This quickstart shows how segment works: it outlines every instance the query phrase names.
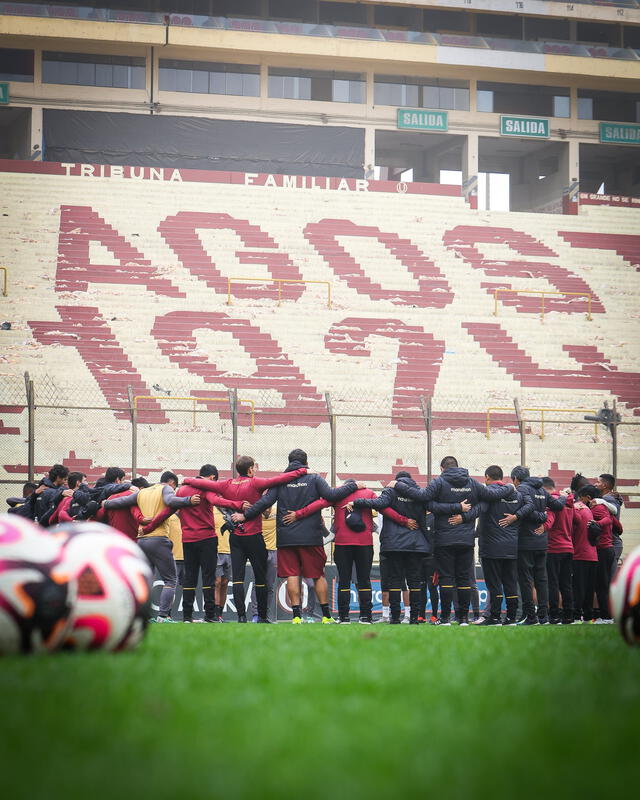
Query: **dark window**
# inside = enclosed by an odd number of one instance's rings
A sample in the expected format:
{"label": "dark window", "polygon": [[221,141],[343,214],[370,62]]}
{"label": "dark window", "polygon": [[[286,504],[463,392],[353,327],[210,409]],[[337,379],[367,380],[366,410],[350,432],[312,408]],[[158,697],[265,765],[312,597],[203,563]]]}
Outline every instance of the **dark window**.
{"label": "dark window", "polygon": [[346,73],[277,68],[269,68],[269,97],[291,99],[356,103],[364,103],[366,85],[364,75],[357,73]]}
{"label": "dark window", "polygon": [[578,117],[582,119],[591,119],[609,121],[631,122],[633,123],[640,122],[640,94],[625,93],[583,89],[578,89]]}
{"label": "dark window", "polygon": [[445,79],[418,78],[414,77],[385,75],[374,75],[374,104],[401,107],[415,107],[456,110],[469,110],[469,85],[467,81],[461,81]]}
{"label": "dark window", "polygon": [[494,83],[478,81],[477,107],[478,111],[508,114],[520,114],[530,116],[547,116],[570,117],[570,93],[568,88],[564,87],[536,86],[513,84]]}
{"label": "dark window", "polygon": [[262,17],[261,0],[213,0],[212,14],[215,16],[232,17],[241,17],[258,18]]}
{"label": "dark window", "polygon": [[592,43],[603,44],[606,46],[614,47],[619,46],[619,30],[616,26],[609,24],[597,22],[579,22],[577,24],[577,41],[583,43]]}
{"label": "dark window", "polygon": [[525,39],[532,41],[570,41],[570,25],[569,21],[564,19],[548,18],[525,17]]}
{"label": "dark window", "polygon": [[44,52],[42,64],[42,81],[46,83],[113,87],[118,88],[145,89],[145,58],[57,52]]}
{"label": "dark window", "polygon": [[390,29],[398,28],[409,30],[420,30],[420,10],[405,7],[383,6],[374,6],[374,17],[375,25],[383,28]]}
{"label": "dark window", "polygon": [[512,38],[513,39],[522,39],[522,18],[514,15],[490,14],[478,14],[476,18],[477,33],[481,35]]}
{"label": "dark window", "polygon": [[34,70],[34,50],[10,49],[1,48],[0,51],[0,79],[7,81],[33,82]]}
{"label": "dark window", "polygon": [[367,25],[367,6],[361,3],[325,2],[319,2],[319,19],[320,23],[334,25]]}
{"label": "dark window", "polygon": [[269,0],[268,11],[268,18],[275,20],[286,20],[310,23],[316,22],[317,16],[317,3],[312,0]]}
{"label": "dark window", "polygon": [[624,47],[629,48],[640,49],[640,26],[634,26],[624,25]]}
{"label": "dark window", "polygon": [[470,14],[466,12],[461,12],[445,10],[424,10],[424,17],[423,30],[434,33],[443,32],[461,32],[468,33],[470,30]]}
{"label": "dark window", "polygon": [[250,65],[210,62],[201,62],[161,59],[159,63],[159,89],[167,91],[220,94],[225,95],[252,96],[257,97],[260,93],[260,69],[258,65]]}

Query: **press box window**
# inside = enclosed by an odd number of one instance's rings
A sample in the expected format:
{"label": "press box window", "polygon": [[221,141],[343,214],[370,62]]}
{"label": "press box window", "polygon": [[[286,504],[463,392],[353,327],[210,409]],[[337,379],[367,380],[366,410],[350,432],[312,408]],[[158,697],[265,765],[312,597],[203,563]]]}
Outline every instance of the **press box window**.
{"label": "press box window", "polygon": [[469,90],[467,81],[440,80],[436,79],[422,79],[403,76],[375,75],[374,80],[374,105],[387,105],[399,107],[413,107],[454,110],[469,110]]}
{"label": "press box window", "polygon": [[594,90],[578,89],[578,118],[583,119],[591,119],[608,121],[629,122],[633,123],[640,122],[640,94],[625,93]]}
{"label": "press box window", "polygon": [[274,98],[353,103],[363,103],[365,96],[365,80],[363,75],[358,73],[346,73],[270,68],[268,84],[269,97]]}
{"label": "press box window", "polygon": [[260,93],[260,85],[259,66],[227,63],[181,61],[161,59],[159,63],[159,89],[166,91],[258,97]]}
{"label": "press box window", "polygon": [[537,116],[570,117],[570,96],[569,89],[564,87],[536,86],[482,82],[477,84],[477,111],[507,114],[520,114],[530,116]]}
{"label": "press box window", "polygon": [[118,56],[107,56],[88,54],[53,52],[43,52],[42,74],[44,83],[93,86],[136,89],[145,89],[145,58]]}
{"label": "press box window", "polygon": [[0,80],[22,82],[33,82],[34,70],[34,50],[12,49],[1,48],[0,51]]}

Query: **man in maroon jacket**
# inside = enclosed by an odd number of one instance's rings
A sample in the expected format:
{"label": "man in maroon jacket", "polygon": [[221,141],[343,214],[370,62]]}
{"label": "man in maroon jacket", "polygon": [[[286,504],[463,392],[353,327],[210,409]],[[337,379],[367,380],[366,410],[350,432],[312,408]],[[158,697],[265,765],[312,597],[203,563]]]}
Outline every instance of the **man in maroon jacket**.
{"label": "man in maroon jacket", "polygon": [[[574,511],[572,537],[574,551],[573,558],[573,577],[574,619],[577,622],[591,623],[593,619],[593,598],[595,590],[596,571],[598,560],[597,549],[589,540],[589,522],[593,520],[593,515],[588,505],[578,500],[574,502]],[[579,490],[574,493],[579,497]]]}
{"label": "man in maroon jacket", "polygon": [[[549,624],[573,624],[573,596],[572,571],[573,549],[572,533],[573,529],[573,496],[569,495],[565,507],[559,511],[547,510],[547,519],[543,526],[548,533],[547,556],[547,565],[549,592]],[[556,499],[560,494],[555,487],[555,482],[546,476],[542,480],[543,488]],[[562,596],[562,609],[560,609],[559,600]]]}
{"label": "man in maroon jacket", "polygon": [[594,521],[600,526],[601,532],[596,543],[598,562],[596,573],[596,592],[599,609],[599,617],[594,621],[598,624],[613,624],[609,608],[609,592],[614,554],[612,528],[612,518],[617,510],[613,505],[602,499],[600,490],[592,485],[586,485],[579,490],[579,500],[588,505],[592,513]]}
{"label": "man in maroon jacket", "polygon": [[[244,582],[247,559],[251,564],[254,575],[259,622],[268,622],[267,611],[268,594],[267,589],[267,571],[268,555],[262,534],[262,515],[239,524],[230,535],[230,546],[232,567],[233,595],[239,622],[247,623],[244,592]],[[246,502],[252,505],[258,501],[266,489],[288,482],[307,473],[307,469],[303,468],[269,478],[260,478],[255,475],[256,470],[254,458],[247,456],[240,456],[236,461],[237,478],[218,481],[213,481],[200,478],[185,479],[184,484],[205,491],[214,492],[229,500]]]}

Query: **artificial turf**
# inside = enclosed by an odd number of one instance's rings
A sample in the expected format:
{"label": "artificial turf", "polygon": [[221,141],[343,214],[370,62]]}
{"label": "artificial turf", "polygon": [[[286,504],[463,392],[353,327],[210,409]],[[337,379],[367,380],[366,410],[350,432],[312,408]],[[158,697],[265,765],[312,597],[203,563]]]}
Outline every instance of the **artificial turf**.
{"label": "artificial turf", "polygon": [[626,647],[614,626],[473,629],[402,626],[227,625],[155,625],[137,652],[118,654],[62,654],[30,658],[3,658],[0,663],[3,796],[10,798],[85,798],[89,800],[143,798],[344,798],[477,798],[616,797],[636,793],[639,772],[640,650]]}

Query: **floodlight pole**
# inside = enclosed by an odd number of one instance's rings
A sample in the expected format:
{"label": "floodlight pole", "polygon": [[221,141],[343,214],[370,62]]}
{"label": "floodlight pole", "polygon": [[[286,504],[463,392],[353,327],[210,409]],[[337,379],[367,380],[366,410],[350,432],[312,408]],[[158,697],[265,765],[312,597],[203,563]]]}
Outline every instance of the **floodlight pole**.
{"label": "floodlight pole", "polygon": [[431,395],[425,402],[425,398],[421,395],[419,399],[425,425],[427,440],[426,469],[428,482],[430,482],[432,478],[432,399]]}
{"label": "floodlight pole", "polygon": [[522,466],[526,466],[526,440],[525,423],[522,417],[520,406],[518,398],[514,398],[513,401],[520,434],[520,462]]}
{"label": "floodlight pole", "polygon": [[329,392],[325,392],[325,400],[328,414],[330,429],[330,445],[331,449],[330,458],[330,469],[331,485],[336,486],[336,415],[333,413],[331,397]]}
{"label": "floodlight pole", "polygon": [[612,402],[612,420],[611,425],[612,447],[612,473],[616,479],[617,477],[617,463],[618,459],[617,454],[617,428],[618,424],[617,407],[617,402],[615,397]]}
{"label": "floodlight pole", "polygon": [[28,453],[27,457],[28,465],[28,481],[34,482],[34,473],[35,469],[34,465],[35,455],[34,457],[35,445],[35,410],[34,387],[33,381],[30,377],[27,370],[24,374],[26,396],[28,415]]}
{"label": "floodlight pole", "polygon": [[237,411],[238,407],[237,388],[228,389],[229,402],[231,415],[232,429],[232,463],[231,468],[233,477],[236,477],[236,468],[235,466],[238,454],[238,415]]}
{"label": "floodlight pole", "polygon": [[130,384],[127,387],[127,392],[129,403],[129,408],[132,428],[131,451],[131,474],[134,479],[137,477],[137,408],[134,399],[133,390]]}

